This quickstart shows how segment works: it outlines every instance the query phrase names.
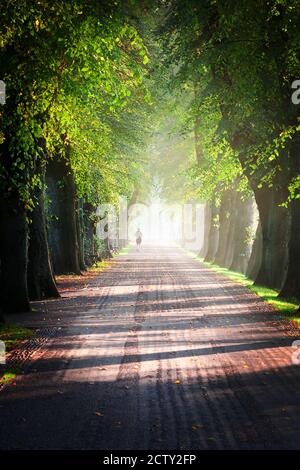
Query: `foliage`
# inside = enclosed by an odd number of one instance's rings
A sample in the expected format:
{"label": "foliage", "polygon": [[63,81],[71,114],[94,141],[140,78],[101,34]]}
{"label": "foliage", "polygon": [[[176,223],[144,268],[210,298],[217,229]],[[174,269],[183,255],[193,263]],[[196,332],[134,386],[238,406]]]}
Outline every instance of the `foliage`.
{"label": "foliage", "polygon": [[272,306],[275,310],[291,319],[295,320],[294,317],[289,317],[299,310],[299,306],[297,299],[290,299],[288,300],[280,298],[278,291],[262,286],[255,284],[252,280],[248,278],[244,275],[219,266],[213,263],[205,262],[196,255],[190,252],[186,252],[195,259],[200,261],[205,265],[212,269],[219,274],[228,278],[233,281],[243,285]]}
{"label": "foliage", "polygon": [[139,177],[140,169],[138,159],[141,143],[140,133],[146,124],[145,105],[149,99],[144,80],[148,58],[146,50],[134,26],[130,25],[125,15],[120,16],[120,2],[100,2],[92,9],[92,2],[81,0],[66,5],[61,2],[31,2],[24,0],[13,3],[2,12],[2,37],[0,47],[1,61],[6,63],[3,78],[7,85],[7,103],[2,111],[1,120],[2,135],[5,139],[1,147],[0,182],[2,194],[15,194],[28,210],[33,206],[32,191],[39,182],[39,168],[47,163],[52,156],[66,158],[75,173],[78,195],[93,203],[98,203],[104,200],[115,200],[118,194],[130,192],[133,180]]}
{"label": "foliage", "polygon": [[16,345],[20,341],[31,338],[34,336],[34,332],[32,330],[16,325],[11,325],[3,324],[5,325],[0,325],[0,340],[5,342],[6,350],[9,350]]}
{"label": "foliage", "polygon": [[[295,176],[295,149],[299,142],[299,107],[292,105],[290,85],[299,73],[299,9],[295,0],[273,1],[254,0],[250,2],[220,1],[222,2],[173,0],[168,3],[164,23],[159,32],[163,46],[163,61],[165,66],[172,70],[171,79],[173,87],[189,86],[195,90],[194,107],[195,117],[200,120],[198,132],[204,156],[199,169],[195,166],[192,171],[192,176],[202,186],[216,189],[229,184],[231,175],[235,178],[242,174],[247,176],[253,189],[268,185],[276,185],[279,189],[290,190],[290,199],[298,193],[298,180]],[[240,178],[241,183],[245,186],[245,178]]]}

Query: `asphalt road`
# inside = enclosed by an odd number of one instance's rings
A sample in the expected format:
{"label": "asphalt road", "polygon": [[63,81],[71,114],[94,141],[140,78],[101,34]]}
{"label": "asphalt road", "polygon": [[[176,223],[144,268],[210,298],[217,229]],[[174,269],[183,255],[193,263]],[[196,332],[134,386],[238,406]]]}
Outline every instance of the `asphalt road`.
{"label": "asphalt road", "polygon": [[51,328],[60,326],[42,348],[32,355],[24,373],[0,392],[0,449],[164,449],[300,449],[300,365],[293,365],[291,359],[294,331],[278,320],[272,308],[240,285],[218,275],[177,248],[149,247],[119,257],[103,272],[88,285],[80,285],[63,293],[63,298],[43,304],[48,312],[42,315],[38,312],[22,317],[22,324]]}

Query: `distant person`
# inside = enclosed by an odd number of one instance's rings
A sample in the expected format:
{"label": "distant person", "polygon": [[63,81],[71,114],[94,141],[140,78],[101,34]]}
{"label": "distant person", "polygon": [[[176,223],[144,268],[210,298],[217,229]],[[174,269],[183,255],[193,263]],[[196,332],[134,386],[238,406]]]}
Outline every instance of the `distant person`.
{"label": "distant person", "polygon": [[142,240],[142,233],[139,227],[138,229],[135,235],[136,235],[136,242],[137,248],[139,251],[141,246]]}

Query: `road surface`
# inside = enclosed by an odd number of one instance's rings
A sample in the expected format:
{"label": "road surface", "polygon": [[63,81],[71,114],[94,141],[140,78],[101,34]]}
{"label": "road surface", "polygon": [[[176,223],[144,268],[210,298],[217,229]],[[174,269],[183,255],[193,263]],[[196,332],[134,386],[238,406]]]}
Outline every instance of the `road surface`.
{"label": "road surface", "polygon": [[0,449],[152,449],[300,449],[300,366],[291,362],[293,333],[287,324],[280,323],[272,308],[242,286],[217,274],[178,248],[154,247],[149,246],[138,252],[133,249],[129,254],[121,255],[103,272],[89,284],[66,291],[61,299],[44,303],[47,313],[34,312],[22,318],[22,324],[45,327],[56,332],[41,348],[31,355],[24,373],[0,392]]}

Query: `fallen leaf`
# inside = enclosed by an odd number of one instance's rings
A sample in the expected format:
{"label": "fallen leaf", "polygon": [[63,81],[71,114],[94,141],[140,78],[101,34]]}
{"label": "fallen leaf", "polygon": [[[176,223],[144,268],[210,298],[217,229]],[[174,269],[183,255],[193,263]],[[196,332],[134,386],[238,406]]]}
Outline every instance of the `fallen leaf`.
{"label": "fallen leaf", "polygon": [[98,411],[94,413],[96,414],[94,415],[100,416],[98,417],[103,417],[104,415],[104,414]]}
{"label": "fallen leaf", "polygon": [[197,430],[200,429],[204,427],[204,425],[198,424],[193,424],[192,427],[193,430]]}

